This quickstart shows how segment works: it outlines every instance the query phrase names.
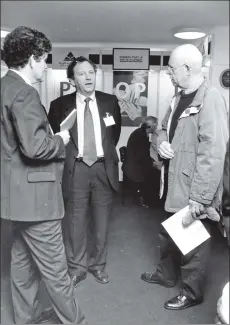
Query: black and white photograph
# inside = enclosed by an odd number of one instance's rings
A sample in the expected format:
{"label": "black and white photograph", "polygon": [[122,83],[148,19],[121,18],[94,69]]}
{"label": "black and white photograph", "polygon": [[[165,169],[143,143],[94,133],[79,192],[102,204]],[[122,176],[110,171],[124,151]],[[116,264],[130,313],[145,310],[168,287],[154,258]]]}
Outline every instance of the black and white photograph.
{"label": "black and white photograph", "polygon": [[77,1],[21,1],[1,0],[1,243],[1,301],[0,324],[157,325],[186,324],[229,324],[230,179],[229,174],[229,1]]}

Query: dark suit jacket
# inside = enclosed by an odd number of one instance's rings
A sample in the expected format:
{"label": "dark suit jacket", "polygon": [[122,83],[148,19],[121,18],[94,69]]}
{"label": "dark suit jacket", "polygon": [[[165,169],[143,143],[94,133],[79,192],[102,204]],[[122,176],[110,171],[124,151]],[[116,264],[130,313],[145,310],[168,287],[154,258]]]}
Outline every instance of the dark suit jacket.
{"label": "dark suit jacket", "polygon": [[[120,136],[121,126],[121,116],[117,98],[113,95],[97,91],[95,93],[100,117],[102,138],[102,145],[104,152],[106,172],[111,185],[114,190],[118,190],[119,185],[118,170],[118,165],[119,159],[116,150],[116,146]],[[54,133],[59,131],[61,123],[76,106],[76,92],[60,97],[51,102],[48,118]],[[63,195],[65,199],[68,199],[70,184],[72,178],[75,159],[78,154],[78,143],[77,120],[76,118],[75,124],[70,131],[71,139],[66,148],[66,161],[63,176]],[[106,115],[107,112],[114,117],[115,125],[106,127],[103,119]]]}
{"label": "dark suit jacket", "polygon": [[20,76],[12,71],[8,71],[6,75],[1,79],[1,180],[2,184],[1,191],[1,217],[5,219],[10,219],[16,221],[41,221],[46,220],[59,219],[64,216],[64,207],[60,182],[62,177],[63,167],[63,163],[65,156],[65,149],[63,141],[60,136],[53,136],[51,133],[46,113],[41,103],[38,92],[31,86],[26,83]]}
{"label": "dark suit jacket", "polygon": [[144,182],[145,178],[149,171],[152,166],[152,160],[150,156],[150,143],[145,130],[139,128],[132,132],[128,140],[126,152],[125,159],[123,166],[123,171],[128,178],[132,181],[137,182]]}

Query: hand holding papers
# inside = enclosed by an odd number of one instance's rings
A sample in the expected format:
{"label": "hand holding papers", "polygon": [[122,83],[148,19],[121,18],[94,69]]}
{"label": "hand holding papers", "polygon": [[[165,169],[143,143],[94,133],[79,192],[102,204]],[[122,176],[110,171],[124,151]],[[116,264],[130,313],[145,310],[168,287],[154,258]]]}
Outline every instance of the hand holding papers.
{"label": "hand holding papers", "polygon": [[185,208],[176,213],[168,219],[161,224],[166,230],[175,243],[184,255],[185,255],[198,246],[210,237],[210,236],[206,229],[200,220],[195,220],[192,224],[185,228],[182,223],[182,220],[189,210],[189,206],[186,206]]}
{"label": "hand holding papers", "polygon": [[54,135],[59,135],[62,139],[64,143],[65,146],[69,143],[70,137],[69,131],[68,130],[64,130],[62,131],[57,133]]}
{"label": "hand holding papers", "polygon": [[196,217],[196,219],[193,218],[191,211],[188,211],[186,215],[183,217],[182,222],[183,226],[186,227],[190,225],[195,220],[199,219],[203,219],[207,218],[213,221],[219,222],[220,220],[220,216],[215,209],[210,206],[204,208],[204,213],[201,215]]}
{"label": "hand holding papers", "polygon": [[62,131],[66,130],[70,130],[73,126],[76,118],[77,112],[77,110],[75,109],[71,111],[71,112],[66,118],[60,125],[60,130]]}

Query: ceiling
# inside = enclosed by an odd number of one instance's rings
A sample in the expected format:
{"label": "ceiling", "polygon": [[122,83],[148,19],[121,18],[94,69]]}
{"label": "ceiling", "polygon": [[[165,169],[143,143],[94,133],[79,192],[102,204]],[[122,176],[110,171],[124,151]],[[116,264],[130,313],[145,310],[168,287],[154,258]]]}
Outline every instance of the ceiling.
{"label": "ceiling", "polygon": [[203,29],[208,32],[211,29],[216,26],[229,24],[229,1],[187,1],[182,1],[1,1],[1,26],[13,29],[20,25],[25,25],[39,30],[45,33],[55,46],[55,43],[70,43],[95,44],[115,44],[125,46],[132,44],[147,45],[149,46],[154,45],[160,46],[165,44],[176,45],[184,42],[173,37],[173,30],[181,27],[186,28],[193,27]]}

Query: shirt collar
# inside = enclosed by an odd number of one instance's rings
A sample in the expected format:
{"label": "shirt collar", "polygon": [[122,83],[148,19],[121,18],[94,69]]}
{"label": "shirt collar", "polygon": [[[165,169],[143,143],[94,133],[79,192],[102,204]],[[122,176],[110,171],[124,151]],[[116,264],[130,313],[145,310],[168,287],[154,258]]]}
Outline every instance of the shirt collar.
{"label": "shirt collar", "polygon": [[87,97],[82,94],[78,92],[77,93],[77,98],[81,103],[85,103],[84,102],[86,98],[91,98],[92,101],[96,100],[95,99],[95,91],[89,96],[87,96]]}
{"label": "shirt collar", "polygon": [[32,84],[30,80],[28,79],[30,78],[28,78],[21,72],[17,70],[10,68],[12,69],[8,69],[19,75],[25,82],[31,86],[32,86]]}

